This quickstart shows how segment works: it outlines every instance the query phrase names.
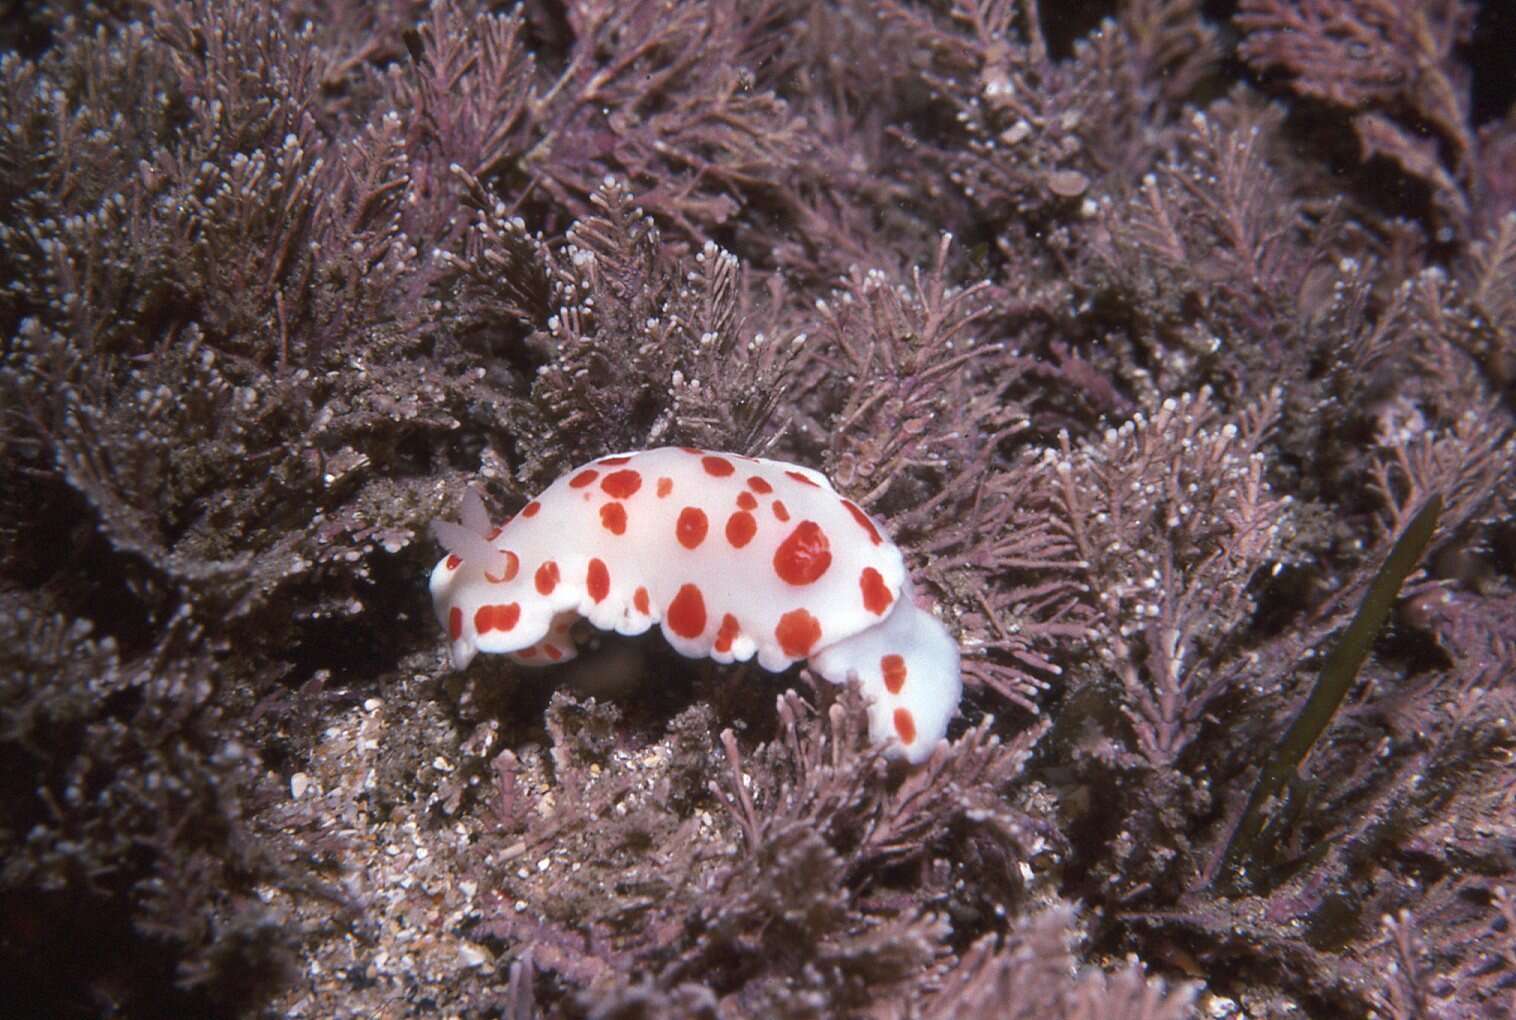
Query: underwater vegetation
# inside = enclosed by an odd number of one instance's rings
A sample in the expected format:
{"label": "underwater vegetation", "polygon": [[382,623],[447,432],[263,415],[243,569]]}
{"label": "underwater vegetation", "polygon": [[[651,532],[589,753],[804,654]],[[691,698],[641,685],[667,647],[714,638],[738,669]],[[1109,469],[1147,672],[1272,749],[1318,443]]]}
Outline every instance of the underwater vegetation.
{"label": "underwater vegetation", "polygon": [[[576,0],[572,2],[63,0],[0,9],[0,998],[14,1016],[61,1017],[1296,1017],[1472,1018],[1516,1015],[1516,112],[1509,6],[1460,0],[832,0]],[[814,468],[898,545],[920,614],[941,621],[961,652],[963,699],[946,744],[912,764],[873,740],[860,688],[682,655],[658,636],[581,635],[575,660],[539,671],[490,654],[455,672],[426,582],[441,555],[429,522],[458,520],[470,490],[502,521],[575,465],[660,446],[718,450]]]}

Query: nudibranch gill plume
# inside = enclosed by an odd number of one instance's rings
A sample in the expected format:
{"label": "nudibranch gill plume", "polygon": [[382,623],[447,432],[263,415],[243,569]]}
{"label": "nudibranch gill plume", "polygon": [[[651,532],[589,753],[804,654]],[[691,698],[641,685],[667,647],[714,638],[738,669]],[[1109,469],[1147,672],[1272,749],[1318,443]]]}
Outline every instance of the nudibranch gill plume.
{"label": "nudibranch gill plume", "polygon": [[600,629],[633,636],[657,625],[680,654],[728,663],[756,659],[764,669],[779,672],[801,660],[834,684],[856,678],[870,703],[870,738],[913,762],[924,760],[943,737],[962,693],[958,648],[939,619],[916,604],[901,552],[862,508],[838,494],[824,475],[803,466],[704,450],[670,447],[604,457],[565,474],[502,526],[493,526],[476,491],[466,494],[460,523],[434,521],[435,536],[448,552],[431,573],[430,586],[437,617],[448,635],[454,668],[464,669],[478,652],[509,655],[518,664],[543,666],[575,657],[573,624],[581,618]]}

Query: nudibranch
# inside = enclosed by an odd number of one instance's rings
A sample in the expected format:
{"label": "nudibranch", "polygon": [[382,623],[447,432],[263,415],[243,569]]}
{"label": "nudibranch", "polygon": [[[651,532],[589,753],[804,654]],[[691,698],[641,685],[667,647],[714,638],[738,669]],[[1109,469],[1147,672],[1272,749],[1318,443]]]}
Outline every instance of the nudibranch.
{"label": "nudibranch", "polygon": [[766,670],[779,672],[801,660],[834,684],[856,678],[870,702],[870,738],[914,762],[923,760],[943,737],[961,695],[959,650],[940,620],[916,604],[901,552],[861,507],[838,494],[822,473],[794,464],[688,448],[662,448],[601,458],[566,474],[500,527],[492,526],[478,493],[466,494],[460,523],[434,522],[434,533],[447,552],[430,576],[436,616],[448,635],[453,666],[463,670],[478,652],[509,655],[517,663],[542,667],[576,655],[574,624],[581,618],[598,629],[637,635],[658,624],[670,645],[683,655],[730,663],[754,658]]}

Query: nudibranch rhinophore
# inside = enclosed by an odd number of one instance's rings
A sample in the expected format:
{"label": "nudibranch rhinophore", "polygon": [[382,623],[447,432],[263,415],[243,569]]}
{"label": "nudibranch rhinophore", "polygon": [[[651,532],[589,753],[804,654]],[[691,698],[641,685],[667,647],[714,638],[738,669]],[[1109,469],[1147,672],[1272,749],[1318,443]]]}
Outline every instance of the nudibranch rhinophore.
{"label": "nudibranch rhinophore", "polygon": [[656,624],[679,653],[728,663],[756,658],[764,669],[779,672],[801,659],[834,684],[856,678],[870,702],[870,737],[913,762],[922,761],[943,737],[961,695],[959,650],[940,620],[916,605],[901,552],[861,508],[841,495],[815,470],[782,462],[688,448],[661,448],[600,458],[566,474],[499,528],[491,525],[480,497],[471,489],[465,497],[461,523],[434,522],[434,534],[448,552],[431,573],[430,587],[439,621],[448,633],[454,668],[464,669],[478,652],[506,654],[522,665],[546,665],[575,657],[573,625],[580,618],[601,629],[634,636]]}

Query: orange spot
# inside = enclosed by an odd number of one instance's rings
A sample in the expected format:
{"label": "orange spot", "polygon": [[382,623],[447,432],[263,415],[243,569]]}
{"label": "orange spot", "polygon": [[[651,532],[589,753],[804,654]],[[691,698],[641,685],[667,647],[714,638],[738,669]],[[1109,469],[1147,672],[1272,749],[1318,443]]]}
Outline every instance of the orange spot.
{"label": "orange spot", "polygon": [[772,486],[764,478],[756,476],[750,476],[747,480],[747,484],[754,492],[765,495],[772,492]]}
{"label": "orange spot", "polygon": [[650,603],[648,591],[645,587],[639,586],[635,591],[633,600],[634,606],[638,612],[646,615],[650,615]]}
{"label": "orange spot", "polygon": [[521,610],[519,603],[513,603],[480,606],[475,615],[475,627],[477,632],[482,634],[492,629],[508,631],[514,628],[520,620]]}
{"label": "orange spot", "polygon": [[627,525],[627,514],[623,504],[616,502],[610,502],[601,507],[600,514],[603,527],[613,534],[620,535],[625,533]]}
{"label": "orange spot", "polygon": [[685,507],[681,512],[676,523],[676,536],[681,545],[692,550],[698,547],[705,539],[708,529],[708,520],[706,515],[701,509],[694,507]]}
{"label": "orange spot", "polygon": [[898,694],[902,689],[907,677],[907,667],[905,661],[901,655],[892,653],[883,656],[880,661],[880,665],[885,685],[890,694]]}
{"label": "orange spot", "polygon": [[772,503],[771,508],[776,518],[782,522],[788,522],[790,516],[786,506],[782,501],[777,499]]}
{"label": "orange spot", "polygon": [[783,651],[788,655],[798,658],[805,657],[821,638],[821,628],[818,620],[803,608],[784,613],[775,629],[775,635]]}
{"label": "orange spot", "polygon": [[518,651],[517,655],[522,658],[531,658],[535,656],[537,652],[536,646],[532,646]]}
{"label": "orange spot", "polygon": [[750,492],[744,491],[737,496],[737,503],[739,507],[744,510],[751,511],[756,509],[758,505],[757,499]]}
{"label": "orange spot", "polygon": [[497,538],[503,529],[503,526],[496,526],[485,537],[485,541],[492,541]]}
{"label": "orange spot", "polygon": [[729,461],[719,456],[707,455],[702,458],[702,464],[706,472],[715,477],[724,477],[732,475],[735,469]]}
{"label": "orange spot", "polygon": [[461,565],[462,561],[460,557],[455,554],[449,554],[446,560],[446,569],[451,570],[455,570]]}
{"label": "orange spot", "polygon": [[879,545],[882,541],[881,535],[873,523],[860,507],[849,500],[844,499],[840,501],[870,537],[872,544]]}
{"label": "orange spot", "polygon": [[449,622],[448,627],[450,638],[455,641],[461,639],[463,620],[462,609],[454,605],[449,612]]}
{"label": "orange spot", "polygon": [[723,653],[729,652],[735,639],[740,633],[740,624],[733,615],[728,613],[724,616],[714,644],[714,650]]}
{"label": "orange spot", "polygon": [[734,548],[742,548],[751,541],[757,531],[757,525],[753,515],[742,510],[732,514],[728,519],[725,529],[727,539]]}
{"label": "orange spot", "polygon": [[812,583],[821,577],[829,568],[832,558],[827,537],[818,524],[813,521],[807,520],[801,522],[778,547],[773,558],[773,566],[779,577],[790,584],[798,586]]}
{"label": "orange spot", "polygon": [[555,588],[560,578],[559,568],[555,561],[549,560],[541,564],[535,574],[535,586],[537,591],[544,596],[550,594]]}
{"label": "orange spot", "polygon": [[499,577],[486,573],[486,580],[495,583],[505,583],[514,579],[519,571],[519,557],[513,552],[505,549],[506,567],[503,577]]}
{"label": "orange spot", "polygon": [[860,576],[860,586],[865,608],[876,615],[882,615],[894,600],[879,571],[872,567],[865,567]]}
{"label": "orange spot", "polygon": [[807,476],[797,471],[792,470],[788,470],[784,473],[792,479],[807,486],[819,488],[820,486],[813,480]]}
{"label": "orange spot", "polygon": [[577,488],[584,488],[591,484],[598,476],[598,472],[592,469],[588,469],[581,472],[572,478],[569,483],[570,487]]}
{"label": "orange spot", "polygon": [[548,644],[543,647],[544,654],[551,660],[557,661],[563,657],[563,653],[556,645]]}
{"label": "orange spot", "polygon": [[598,462],[601,466],[616,466],[626,464],[631,460],[631,456],[614,456],[605,458]]}
{"label": "orange spot", "polygon": [[700,449],[686,446],[687,447],[680,447],[681,451],[693,455],[703,455],[704,451]]}
{"label": "orange spot", "polygon": [[528,503],[521,511],[520,516],[527,518],[534,517],[539,511],[541,507],[539,502],[534,500]]}
{"label": "orange spot", "polygon": [[602,490],[614,498],[621,499],[629,498],[638,491],[641,485],[641,478],[640,473],[634,470],[627,469],[614,472],[606,476],[601,483]]}
{"label": "orange spot", "polygon": [[589,561],[587,573],[587,588],[592,600],[598,603],[604,600],[609,593],[610,581],[608,570],[604,562],[598,558],[593,558]]}
{"label": "orange spot", "polygon": [[656,493],[659,498],[667,497],[671,493],[673,486],[673,482],[671,478],[667,477],[660,477],[657,482]]}
{"label": "orange spot", "polygon": [[916,730],[913,718],[910,712],[904,708],[897,708],[893,715],[893,720],[896,731],[902,744],[910,744],[914,742],[916,735]]}
{"label": "orange spot", "polygon": [[687,583],[681,586],[667,610],[666,619],[671,630],[678,635],[692,640],[699,637],[705,629],[707,616],[703,597],[697,585]]}

